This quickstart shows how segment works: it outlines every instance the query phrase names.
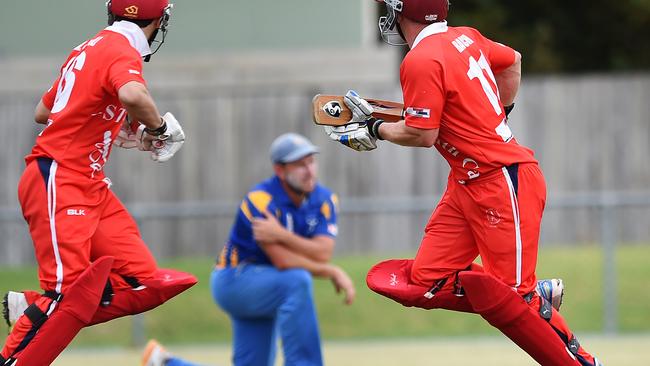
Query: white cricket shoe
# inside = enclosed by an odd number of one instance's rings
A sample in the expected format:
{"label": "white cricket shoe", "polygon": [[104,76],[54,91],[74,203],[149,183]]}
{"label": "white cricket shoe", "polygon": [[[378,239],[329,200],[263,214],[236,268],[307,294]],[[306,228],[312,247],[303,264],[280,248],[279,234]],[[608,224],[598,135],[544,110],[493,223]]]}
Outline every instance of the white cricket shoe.
{"label": "white cricket shoe", "polygon": [[18,292],[10,291],[5,294],[2,302],[3,308],[3,316],[8,326],[8,331],[11,332],[13,326],[27,308],[28,306],[27,300],[23,292]]}
{"label": "white cricket shoe", "polygon": [[552,307],[559,311],[562,304],[564,292],[564,287],[562,279],[546,279],[537,281],[536,291],[539,296],[545,298],[550,304],[551,302]]}
{"label": "white cricket shoe", "polygon": [[170,353],[165,350],[157,341],[152,339],[148,343],[146,346],[142,357],[141,366],[164,366],[166,361],[170,357]]}

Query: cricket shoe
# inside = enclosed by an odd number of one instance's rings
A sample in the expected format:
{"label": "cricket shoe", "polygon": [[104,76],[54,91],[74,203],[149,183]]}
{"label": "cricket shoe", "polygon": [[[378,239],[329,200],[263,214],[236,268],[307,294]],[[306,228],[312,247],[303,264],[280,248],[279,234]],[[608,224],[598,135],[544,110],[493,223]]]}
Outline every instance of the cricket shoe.
{"label": "cricket shoe", "polygon": [[8,326],[8,332],[10,333],[14,325],[19,318],[24,312],[28,306],[27,298],[23,292],[19,292],[9,291],[4,295],[2,303],[3,309],[3,317]]}
{"label": "cricket shoe", "polygon": [[141,364],[141,366],[164,366],[166,362],[170,357],[170,353],[165,350],[156,340],[152,339],[147,344],[143,353]]}
{"label": "cricket shoe", "polygon": [[562,279],[546,279],[537,281],[536,291],[539,296],[545,299],[550,303],[551,303],[552,307],[559,311],[562,304],[564,292],[564,287]]}

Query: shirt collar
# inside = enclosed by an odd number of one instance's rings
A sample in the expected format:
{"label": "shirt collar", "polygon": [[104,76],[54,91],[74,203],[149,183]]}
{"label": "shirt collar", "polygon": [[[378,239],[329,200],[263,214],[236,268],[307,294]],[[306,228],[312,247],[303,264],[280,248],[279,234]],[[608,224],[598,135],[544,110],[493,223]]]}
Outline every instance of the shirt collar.
{"label": "shirt collar", "polygon": [[111,31],[121,34],[126,37],[132,47],[136,49],[140,54],[143,58],[144,57],[152,53],[148,42],[142,29],[137,25],[131,22],[127,21],[116,21],[110,26],[104,29]]}
{"label": "shirt collar", "polygon": [[415,39],[415,40],[411,49],[415,48],[421,40],[422,41],[425,37],[427,37],[434,34],[443,33],[448,30],[447,21],[442,21],[444,22],[439,22],[433,23],[422,29]]}
{"label": "shirt collar", "polygon": [[[271,183],[273,187],[273,191],[277,193],[273,197],[275,202],[286,205],[290,205],[296,207],[294,203],[289,196],[284,187],[279,177],[276,175],[272,178]],[[306,202],[308,202],[311,196],[312,195],[308,194],[298,208],[302,207]]]}

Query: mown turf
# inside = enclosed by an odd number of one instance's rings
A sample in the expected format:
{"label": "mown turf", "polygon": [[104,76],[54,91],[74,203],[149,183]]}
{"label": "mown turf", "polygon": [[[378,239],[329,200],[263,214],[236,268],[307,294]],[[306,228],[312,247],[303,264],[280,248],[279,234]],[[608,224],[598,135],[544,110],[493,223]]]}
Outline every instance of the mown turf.
{"label": "mown turf", "polygon": [[[369,291],[365,285],[365,273],[375,262],[392,256],[336,258],[335,262],[347,270],[356,283],[358,294],[354,306],[342,305],[342,297],[335,294],[328,280],[315,280],[315,289],[321,329],[324,339],[365,339],[372,338],[498,334],[478,316],[444,311],[427,311],[404,307]],[[144,316],[145,332],[142,338],[155,337],[166,343],[201,343],[219,341],[224,342],[230,340],[230,324],[226,315],[213,304],[209,289],[209,275],[213,267],[212,258],[195,258],[166,262],[162,265],[192,272],[200,279],[199,284],[182,295]],[[602,251],[596,246],[552,246],[540,250],[538,277],[562,277],[566,285],[566,294],[562,312],[573,329],[578,332],[601,332],[603,327]],[[650,245],[620,246],[616,255],[617,269],[620,332],[650,332],[650,268],[647,264],[650,254]],[[78,346],[130,345],[133,341],[133,318],[125,318],[84,330],[73,343]],[[0,269],[0,293],[11,289],[36,288],[36,268]],[[0,332],[6,332],[6,326],[2,324]]]}

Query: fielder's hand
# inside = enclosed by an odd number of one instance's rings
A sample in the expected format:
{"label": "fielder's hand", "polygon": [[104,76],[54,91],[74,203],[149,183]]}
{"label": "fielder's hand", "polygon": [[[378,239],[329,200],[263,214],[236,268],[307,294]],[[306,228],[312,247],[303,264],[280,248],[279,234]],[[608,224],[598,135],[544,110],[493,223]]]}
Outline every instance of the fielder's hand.
{"label": "fielder's hand", "polygon": [[181,126],[174,116],[168,111],[162,118],[166,126],[166,132],[158,136],[152,136],[146,132],[144,125],[140,125],[136,133],[137,147],[143,151],[151,151],[151,159],[158,162],[165,162],[171,159],[174,155],[182,146],[185,140],[185,136]]}
{"label": "fielder's hand", "polygon": [[332,271],[331,280],[335,288],[337,293],[344,292],[345,296],[344,303],[350,306],[353,302],[356,294],[356,292],[354,285],[352,281],[345,271],[340,268],[336,266],[332,265]]}
{"label": "fielder's hand", "polygon": [[373,108],[367,101],[362,98],[353,90],[349,90],[344,97],[344,102],[352,112],[353,118],[346,124],[338,127],[328,126],[324,126],[325,131],[331,139],[355,150],[360,151],[369,151],[375,149],[377,146],[376,142],[377,138],[372,134],[372,128],[378,120],[372,117]]}
{"label": "fielder's hand", "polygon": [[252,223],[253,236],[256,241],[263,243],[282,243],[284,240],[285,229],[273,214],[267,211],[262,211],[264,218],[254,217]]}

